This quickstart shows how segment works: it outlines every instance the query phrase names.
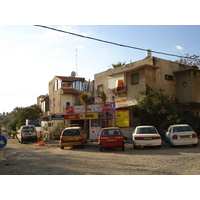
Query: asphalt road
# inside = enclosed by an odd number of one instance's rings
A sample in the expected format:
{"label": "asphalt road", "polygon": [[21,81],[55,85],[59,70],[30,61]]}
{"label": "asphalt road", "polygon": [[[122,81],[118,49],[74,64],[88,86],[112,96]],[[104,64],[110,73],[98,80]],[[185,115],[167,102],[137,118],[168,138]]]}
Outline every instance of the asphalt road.
{"label": "asphalt road", "polygon": [[84,149],[77,147],[71,147],[61,150],[58,145],[58,141],[46,141],[44,146],[40,146],[36,143],[19,144],[17,139],[8,139],[7,145],[4,149],[4,156],[6,160],[0,162],[0,174],[3,175],[190,175],[200,175],[200,144],[196,147],[189,146],[169,148],[169,144],[163,143],[161,149],[153,148],[152,147],[141,149],[133,149],[133,145],[127,141],[125,151],[121,151],[121,149],[106,149],[99,153],[99,151],[97,143],[87,143]]}

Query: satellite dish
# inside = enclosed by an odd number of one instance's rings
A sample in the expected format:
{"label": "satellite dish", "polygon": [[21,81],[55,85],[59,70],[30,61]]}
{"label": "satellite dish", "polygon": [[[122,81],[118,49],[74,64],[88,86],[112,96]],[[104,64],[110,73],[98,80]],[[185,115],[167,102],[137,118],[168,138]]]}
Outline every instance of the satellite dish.
{"label": "satellite dish", "polygon": [[74,71],[71,72],[71,77],[75,77],[76,76],[76,72]]}

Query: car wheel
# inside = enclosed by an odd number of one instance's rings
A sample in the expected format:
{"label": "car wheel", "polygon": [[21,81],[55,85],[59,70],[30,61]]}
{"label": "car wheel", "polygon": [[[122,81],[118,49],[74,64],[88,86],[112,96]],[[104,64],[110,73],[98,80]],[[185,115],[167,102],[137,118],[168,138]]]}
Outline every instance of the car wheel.
{"label": "car wheel", "polygon": [[193,147],[197,147],[197,144],[193,144]]}
{"label": "car wheel", "polygon": [[170,142],[170,147],[173,148],[174,146],[174,144],[173,146]]}
{"label": "car wheel", "polygon": [[61,149],[64,149],[64,146],[60,146]]}
{"label": "car wheel", "polygon": [[102,151],[102,147],[99,147],[99,151]]}
{"label": "car wheel", "polygon": [[22,139],[20,143],[23,144],[24,143]]}
{"label": "car wheel", "polygon": [[161,145],[158,145],[157,148],[161,148]]}
{"label": "car wheel", "polygon": [[121,148],[123,152],[125,150],[125,146],[123,146]]}
{"label": "car wheel", "polygon": [[134,149],[137,149],[137,147],[138,146],[134,145]]}

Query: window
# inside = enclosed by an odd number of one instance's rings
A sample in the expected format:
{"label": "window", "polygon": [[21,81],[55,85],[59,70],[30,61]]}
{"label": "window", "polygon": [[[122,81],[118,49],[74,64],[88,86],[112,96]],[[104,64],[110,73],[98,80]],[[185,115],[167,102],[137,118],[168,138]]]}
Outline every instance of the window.
{"label": "window", "polygon": [[171,75],[165,75],[165,80],[173,80],[173,76]]}
{"label": "window", "polygon": [[66,102],[66,107],[69,107],[70,106],[70,102]]}
{"label": "window", "polygon": [[131,84],[138,84],[139,82],[139,73],[133,73],[135,74],[131,74]]}
{"label": "window", "polygon": [[97,88],[97,94],[100,94],[100,91],[103,91],[103,85],[98,85]]}

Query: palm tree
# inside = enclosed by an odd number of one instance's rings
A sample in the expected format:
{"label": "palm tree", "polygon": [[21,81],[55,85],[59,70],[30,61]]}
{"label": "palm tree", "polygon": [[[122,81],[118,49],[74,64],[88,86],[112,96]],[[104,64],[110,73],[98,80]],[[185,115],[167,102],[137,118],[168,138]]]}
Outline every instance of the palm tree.
{"label": "palm tree", "polygon": [[118,64],[112,64],[113,68],[116,68],[122,66],[126,64],[126,62],[121,63],[121,62],[116,63]]}
{"label": "palm tree", "polygon": [[102,89],[99,93],[98,97],[101,99],[103,107],[104,107],[104,112],[105,126],[106,128],[108,125],[108,120],[106,110],[106,105],[107,97],[104,91]]}
{"label": "palm tree", "polygon": [[87,92],[82,92],[80,95],[80,101],[82,105],[84,105],[85,116],[84,123],[84,129],[87,133],[88,132],[87,123],[87,114],[88,106],[91,100],[92,94]]}

